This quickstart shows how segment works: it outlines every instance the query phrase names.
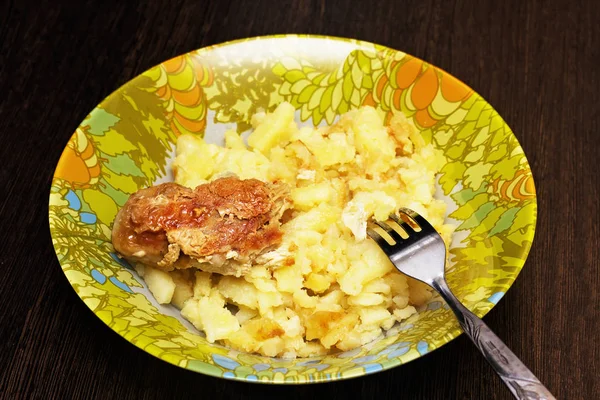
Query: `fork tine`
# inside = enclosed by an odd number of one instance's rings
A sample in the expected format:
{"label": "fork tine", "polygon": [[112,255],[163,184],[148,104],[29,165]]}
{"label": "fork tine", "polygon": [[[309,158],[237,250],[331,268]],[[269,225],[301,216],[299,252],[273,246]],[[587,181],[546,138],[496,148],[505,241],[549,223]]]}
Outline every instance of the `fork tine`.
{"label": "fork tine", "polygon": [[373,239],[376,243],[386,254],[390,254],[392,250],[392,245],[389,244],[379,233],[372,229],[368,228],[367,229],[367,235]]}
{"label": "fork tine", "polygon": [[397,232],[390,226],[384,222],[375,220],[373,220],[373,222],[384,230],[396,243],[397,244],[402,243],[404,240],[398,232]]}
{"label": "fork tine", "polygon": [[367,235],[376,241],[385,241],[385,240],[379,233],[372,229],[368,228],[367,229]]}
{"label": "fork tine", "polygon": [[416,232],[412,226],[405,221],[400,218],[399,216],[394,213],[393,213],[389,215],[389,218],[398,224],[406,233],[409,237],[412,233]]}
{"label": "fork tine", "polygon": [[[400,207],[399,212],[405,214],[413,220],[422,230],[431,231],[435,231],[435,228],[423,217],[419,214],[413,210],[406,208],[401,208]],[[405,225],[410,225],[403,221],[402,221]]]}

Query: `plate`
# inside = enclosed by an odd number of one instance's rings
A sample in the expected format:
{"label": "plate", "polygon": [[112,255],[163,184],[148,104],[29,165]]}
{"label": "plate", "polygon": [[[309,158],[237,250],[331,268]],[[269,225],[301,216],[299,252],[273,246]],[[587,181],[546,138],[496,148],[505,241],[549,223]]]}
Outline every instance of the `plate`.
{"label": "plate", "polygon": [[502,297],[520,273],[533,240],[536,218],[536,196],[532,174],[524,153],[512,131],[492,106],[465,84],[443,70],[400,51],[361,41],[329,37],[285,35],[245,39],[197,50],[163,62],[130,81],[103,100],[80,124],[62,153],[53,178],[49,202],[49,220],[53,244],[63,272],[80,298],[103,322],[129,342],[160,359],[183,368],[218,377],[269,383],[306,383],[345,379],[384,370],[415,360],[450,341],[461,333],[455,318],[439,297],[434,297],[419,313],[393,328],[384,337],[352,351],[308,359],[285,360],[242,353],[206,341],[170,306],[158,306],[135,271],[115,254],[111,244],[111,226],[117,212],[131,194],[142,187],[171,179],[169,164],[173,157],[175,138],[184,133],[203,135],[208,142],[222,143],[224,131],[232,127],[241,133],[250,128],[250,117],[260,109],[272,110],[283,100],[295,106],[297,121],[305,125],[331,124],[339,114],[366,104],[374,107],[388,120],[399,112],[413,120],[424,139],[443,151],[447,160],[438,177],[438,193],[449,205],[447,219],[457,226],[447,273],[448,283],[460,300],[479,316],[484,316]]}

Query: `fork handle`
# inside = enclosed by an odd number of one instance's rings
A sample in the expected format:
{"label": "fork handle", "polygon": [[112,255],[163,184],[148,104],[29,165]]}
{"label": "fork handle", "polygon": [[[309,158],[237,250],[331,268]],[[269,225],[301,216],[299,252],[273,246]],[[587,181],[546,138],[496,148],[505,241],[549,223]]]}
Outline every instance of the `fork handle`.
{"label": "fork handle", "polygon": [[516,399],[533,399],[556,400],[553,395],[485,323],[478,317],[466,308],[454,295],[449,288],[444,278],[440,277],[434,281],[432,285],[440,294],[455,314],[464,331],[484,356],[509,389]]}

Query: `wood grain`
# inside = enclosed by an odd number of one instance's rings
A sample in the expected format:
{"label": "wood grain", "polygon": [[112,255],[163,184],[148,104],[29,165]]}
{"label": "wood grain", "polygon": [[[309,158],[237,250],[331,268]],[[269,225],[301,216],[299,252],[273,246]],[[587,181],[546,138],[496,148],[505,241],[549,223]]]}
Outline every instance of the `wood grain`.
{"label": "wood grain", "polygon": [[594,399],[600,394],[599,313],[599,190],[598,171],[600,104],[600,9],[594,0],[416,1],[383,0],[379,2],[296,0],[237,2],[229,0],[185,1],[26,1],[0,2],[0,161],[0,225],[0,398],[114,399],[257,398],[276,396],[292,400],[324,395],[329,399],[368,398],[451,399],[510,399],[510,394],[464,336],[436,351],[403,367],[357,379],[321,385],[292,387],[252,385],[215,379],[173,367],[131,346],[99,321],[76,296],[61,271],[51,246],[47,218],[47,202],[52,171],[71,133],[92,108],[117,87],[153,65],[178,54],[226,40],[275,33],[311,33],[360,38],[402,50],[425,59],[462,79],[487,99],[509,123],[523,146],[534,171],[539,199],[539,218],[534,246],[519,279],[496,308],[484,320],[559,399]]}

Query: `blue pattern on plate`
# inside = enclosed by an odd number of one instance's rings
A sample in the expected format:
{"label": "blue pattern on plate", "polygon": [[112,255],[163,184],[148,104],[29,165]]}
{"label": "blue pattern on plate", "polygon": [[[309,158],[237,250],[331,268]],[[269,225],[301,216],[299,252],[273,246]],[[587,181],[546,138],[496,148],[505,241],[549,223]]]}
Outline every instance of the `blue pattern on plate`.
{"label": "blue pattern on plate", "polygon": [[103,284],[106,282],[106,276],[99,271],[95,269],[92,269],[90,273],[90,274],[94,280],[95,279],[98,283]]}
{"label": "blue pattern on plate", "polygon": [[339,358],[345,358],[352,357],[361,352],[361,348],[355,348],[355,349],[340,353],[336,356]]}
{"label": "blue pattern on plate", "polygon": [[254,370],[258,372],[269,369],[271,367],[267,364],[262,363],[260,364],[254,364],[252,367]]}
{"label": "blue pattern on plate", "polygon": [[124,259],[120,258],[116,253],[112,252],[109,253],[109,254],[112,259],[122,266],[128,269],[133,269],[131,265]]}
{"label": "blue pattern on plate", "polygon": [[488,301],[494,304],[498,304],[496,303],[504,296],[505,292],[501,291],[493,294],[488,298]]}
{"label": "blue pattern on plate", "polygon": [[81,222],[88,224],[95,224],[97,220],[97,218],[95,214],[86,212],[82,212],[81,214],[80,212],[80,218]]}
{"label": "blue pattern on plate", "polygon": [[390,359],[398,357],[408,352],[410,348],[409,346],[404,346],[393,351],[388,354],[387,358]]}
{"label": "blue pattern on plate", "polygon": [[112,276],[109,279],[114,285],[127,292],[132,293],[134,292],[124,283],[118,280],[116,277]]}
{"label": "blue pattern on plate", "polygon": [[214,362],[220,366],[224,368],[232,370],[240,366],[240,364],[236,361],[228,357],[216,354],[213,354],[212,357]]}
{"label": "blue pattern on plate", "polygon": [[370,362],[378,358],[378,355],[372,355],[368,356],[365,356],[354,359],[354,363],[363,363]]}
{"label": "blue pattern on plate", "polygon": [[367,374],[379,371],[383,369],[382,365],[378,363],[373,363],[375,364],[367,364],[363,366],[365,371]]}
{"label": "blue pattern on plate", "polygon": [[309,361],[304,361],[297,363],[297,365],[302,366],[312,366],[321,362],[320,360],[307,360]]}
{"label": "blue pattern on plate", "polygon": [[69,202],[69,206],[68,207],[76,211],[80,210],[81,206],[81,202],[76,194],[76,193],[71,190],[69,190],[65,196],[64,198]]}
{"label": "blue pattern on plate", "polygon": [[314,368],[318,370],[316,371],[321,371],[325,369],[330,367],[330,365],[328,364],[318,364],[313,366],[315,367]]}

